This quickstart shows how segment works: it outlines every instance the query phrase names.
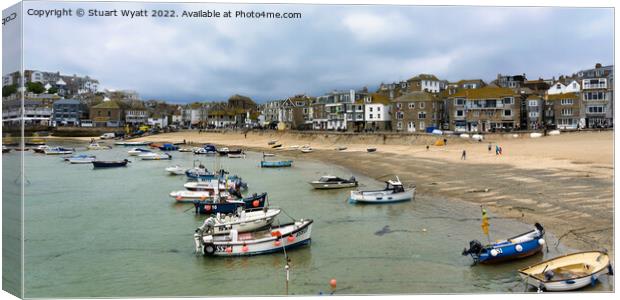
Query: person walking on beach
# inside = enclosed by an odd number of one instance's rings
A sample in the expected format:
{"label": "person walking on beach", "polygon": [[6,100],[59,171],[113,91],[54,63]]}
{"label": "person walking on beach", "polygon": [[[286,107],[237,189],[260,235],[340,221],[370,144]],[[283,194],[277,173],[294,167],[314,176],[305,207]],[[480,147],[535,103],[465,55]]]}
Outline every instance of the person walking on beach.
{"label": "person walking on beach", "polygon": [[466,160],[466,150],[463,150],[461,158],[461,160]]}
{"label": "person walking on beach", "polygon": [[502,148],[500,145],[499,150],[499,155],[502,155]]}
{"label": "person walking on beach", "polygon": [[497,144],[495,148],[496,155],[499,155],[500,149],[499,151],[499,147]]}
{"label": "person walking on beach", "polygon": [[491,153],[492,145],[490,142],[488,145],[488,152]]}
{"label": "person walking on beach", "polygon": [[443,140],[444,144],[444,146],[447,146],[447,140],[445,137]]}
{"label": "person walking on beach", "polygon": [[429,145],[426,145],[426,150],[429,151]]}

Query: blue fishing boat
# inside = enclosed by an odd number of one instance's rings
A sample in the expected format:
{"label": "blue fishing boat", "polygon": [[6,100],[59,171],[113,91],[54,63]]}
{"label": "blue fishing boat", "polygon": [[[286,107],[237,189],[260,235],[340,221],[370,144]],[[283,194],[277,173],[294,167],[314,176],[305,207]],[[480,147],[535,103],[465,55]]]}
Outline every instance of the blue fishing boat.
{"label": "blue fishing boat", "polygon": [[235,213],[239,207],[246,208],[260,208],[265,207],[267,199],[267,193],[263,193],[261,194],[255,194],[247,198],[240,199],[236,200],[227,200],[216,202],[212,200],[198,201],[194,201],[195,211],[196,214],[210,214],[221,213],[225,214],[230,213]]}
{"label": "blue fishing boat", "polygon": [[165,151],[175,151],[179,150],[179,147],[173,144],[167,143],[159,147],[160,150]]}
{"label": "blue fishing boat", "polygon": [[469,244],[470,248],[463,250],[462,255],[466,256],[469,255],[473,258],[474,264],[478,263],[487,264],[517,259],[530,256],[540,252],[545,244],[544,235],[545,231],[541,224],[535,223],[535,229],[516,236],[484,246],[477,240],[472,240]]}
{"label": "blue fishing boat", "polygon": [[293,162],[292,160],[289,160],[285,161],[261,161],[260,163],[260,167],[263,168],[272,168],[287,167],[291,167]]}

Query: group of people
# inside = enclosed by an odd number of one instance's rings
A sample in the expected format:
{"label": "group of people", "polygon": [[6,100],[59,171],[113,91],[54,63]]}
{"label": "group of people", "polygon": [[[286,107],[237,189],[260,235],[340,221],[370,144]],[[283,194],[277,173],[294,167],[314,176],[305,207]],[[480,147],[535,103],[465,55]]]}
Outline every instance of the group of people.
{"label": "group of people", "polygon": [[[502,155],[502,147],[498,145],[495,145],[495,154],[498,155]],[[462,151],[461,160],[466,160],[466,156],[467,156],[466,150],[464,150]],[[492,149],[492,143],[489,143],[488,146],[488,152],[491,153]],[[427,145],[427,149],[428,151],[428,147]]]}

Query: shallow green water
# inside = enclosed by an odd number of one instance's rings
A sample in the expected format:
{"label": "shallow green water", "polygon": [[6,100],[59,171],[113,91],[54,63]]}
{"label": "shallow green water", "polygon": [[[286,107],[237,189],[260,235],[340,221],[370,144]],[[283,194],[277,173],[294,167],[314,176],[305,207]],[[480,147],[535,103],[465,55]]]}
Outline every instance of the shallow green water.
{"label": "shallow green water", "polygon": [[[195,158],[200,158],[207,167],[214,167],[216,158],[173,152],[173,161],[140,161],[136,159],[126,168],[95,170],[89,165],[69,165],[59,157],[26,153],[25,244],[25,297],[87,297],[231,295],[280,295],[285,293],[284,257],[280,254],[240,258],[205,258],[194,254],[192,232],[204,219],[185,211],[194,205],[178,205],[167,195],[170,191],[183,189],[184,177],[166,175],[164,168],[175,163],[190,167]],[[248,182],[250,193],[268,191],[271,205],[282,207],[293,218],[314,218],[312,245],[289,252],[292,263],[289,293],[311,295],[331,291],[328,282],[332,277],[338,280],[337,294],[464,293],[524,292],[524,288],[515,270],[567,251],[564,247],[555,248],[556,238],[548,235],[550,252],[515,262],[494,266],[470,266],[472,260],[459,254],[471,239],[484,239],[480,229],[479,206],[416,195],[416,201],[399,204],[366,206],[347,204],[348,190],[315,191],[307,182],[327,174],[351,177],[350,171],[318,162],[296,160],[292,169],[262,169],[258,167],[260,154],[251,152],[246,159],[219,158],[220,165]],[[512,220],[491,218],[491,238],[503,238],[529,230],[531,226]],[[123,159],[130,148],[116,147],[107,151],[87,151],[103,159]],[[354,173],[362,183],[362,188],[382,187],[382,183]],[[604,291],[612,288],[604,277],[603,282],[593,289]],[[290,219],[280,216],[283,222]]]}

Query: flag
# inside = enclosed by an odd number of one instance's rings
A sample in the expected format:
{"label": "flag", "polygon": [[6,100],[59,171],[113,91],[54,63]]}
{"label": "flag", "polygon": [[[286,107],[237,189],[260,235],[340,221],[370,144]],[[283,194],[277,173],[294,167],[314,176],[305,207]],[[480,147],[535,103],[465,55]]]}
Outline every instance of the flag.
{"label": "flag", "polygon": [[488,218],[487,214],[486,209],[482,208],[482,222],[481,226],[484,234],[488,236],[489,232],[489,225]]}

